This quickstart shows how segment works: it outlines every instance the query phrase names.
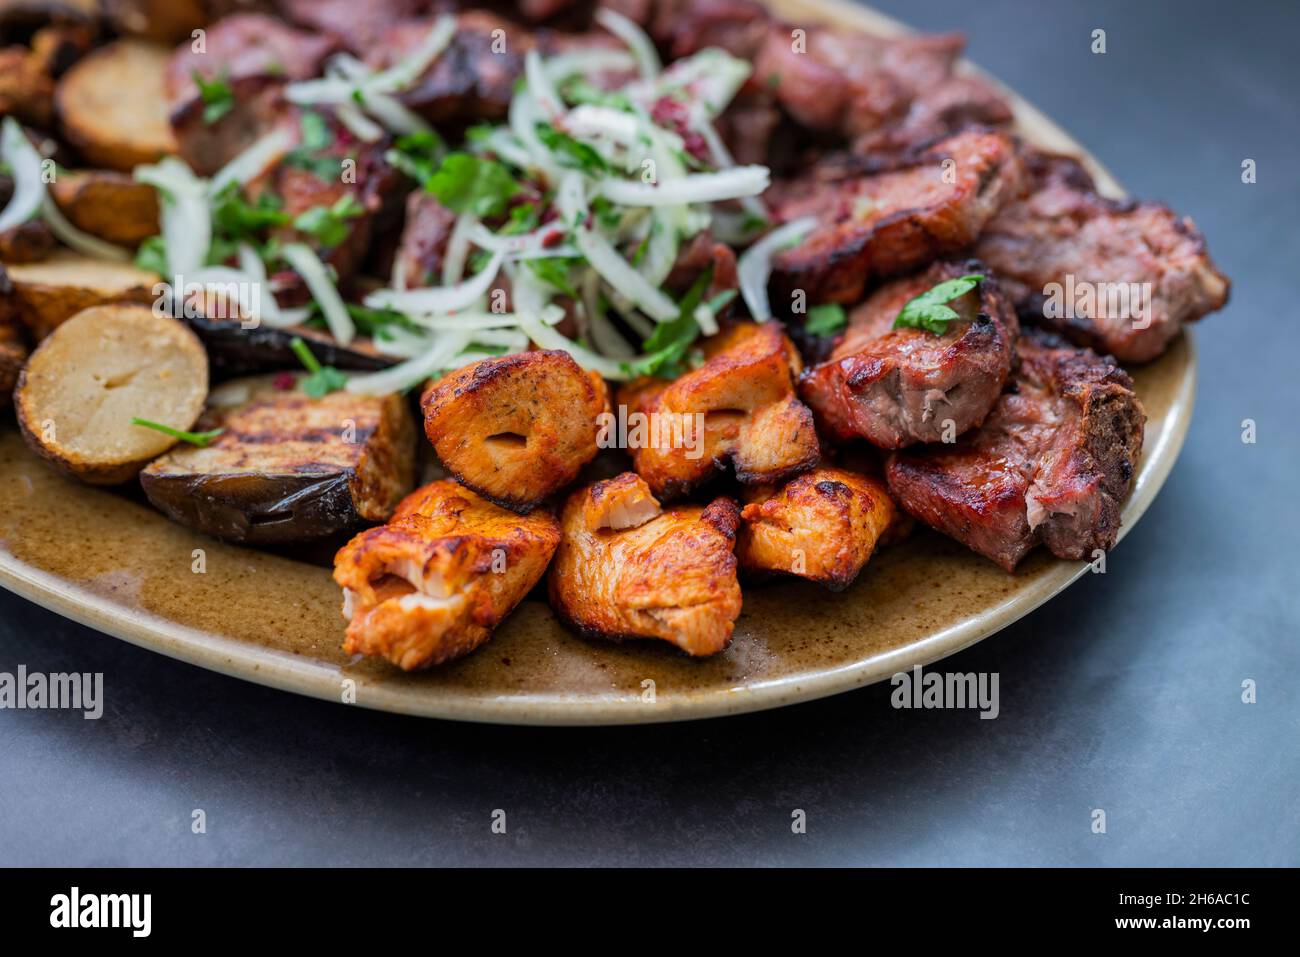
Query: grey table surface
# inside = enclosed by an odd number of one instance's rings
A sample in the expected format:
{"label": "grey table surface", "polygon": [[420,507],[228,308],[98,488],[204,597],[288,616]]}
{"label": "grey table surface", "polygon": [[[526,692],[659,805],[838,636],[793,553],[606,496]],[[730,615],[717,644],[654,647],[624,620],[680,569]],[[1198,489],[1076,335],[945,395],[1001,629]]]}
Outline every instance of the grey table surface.
{"label": "grey table surface", "polygon": [[[1296,367],[1300,124],[1298,117],[1300,5],[1293,3],[888,3],[879,7],[921,29],[966,31],[971,57],[1059,119],[1139,196],[1158,198],[1194,216],[1235,286],[1229,307],[1197,328],[1201,378],[1196,414],[1181,459],[1149,513],[1112,555],[1105,575],[1091,575],[1008,630],[947,661],[944,669],[1000,674],[1001,716],[988,722],[969,711],[902,711],[891,708],[888,684],[776,712],[692,724],[620,729],[510,729],[408,719],[299,698],[207,672],[115,641],[7,594],[0,595],[0,671],[103,671],[107,711],[98,722],[60,711],[0,711],[0,865],[890,864],[895,865],[1294,865],[1300,862],[1300,576],[1297,572],[1300,372]],[[1088,50],[1095,28],[1107,30],[1107,53]],[[1258,182],[1242,184],[1241,162],[1257,162]],[[807,812],[807,833],[791,833],[794,808]],[[206,812],[206,834],[191,833],[192,810]],[[1093,809],[1106,810],[1106,833],[1092,833]],[[490,831],[495,809],[506,810],[506,834]],[[1246,679],[1256,682],[1257,704],[1241,701]],[[1245,419],[1256,422],[1257,442],[1241,441]]]}

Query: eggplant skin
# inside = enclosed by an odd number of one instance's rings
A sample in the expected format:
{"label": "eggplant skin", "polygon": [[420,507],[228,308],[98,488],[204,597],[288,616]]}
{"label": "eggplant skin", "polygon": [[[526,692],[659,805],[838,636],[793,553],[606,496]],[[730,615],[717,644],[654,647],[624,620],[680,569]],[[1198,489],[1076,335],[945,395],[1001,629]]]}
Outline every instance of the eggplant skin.
{"label": "eggplant skin", "polygon": [[370,346],[368,340],[358,340],[349,346],[341,346],[328,334],[308,327],[274,328],[264,326],[244,330],[237,319],[197,317],[186,317],[185,322],[199,336],[207,352],[214,375],[224,377],[253,375],[296,366],[300,362],[290,346],[294,338],[303,338],[322,364],[345,370],[358,371],[378,371],[395,364],[398,360],[380,354]]}
{"label": "eggplant skin", "polygon": [[171,519],[219,539],[247,545],[281,545],[324,539],[389,517],[414,483],[415,426],[407,404],[399,395],[375,397],[336,392],[315,400],[296,390],[276,389],[269,377],[230,381],[212,394],[210,408],[195,429],[226,429],[208,447],[182,446],[155,461],[141,473],[141,484],[151,503]]}

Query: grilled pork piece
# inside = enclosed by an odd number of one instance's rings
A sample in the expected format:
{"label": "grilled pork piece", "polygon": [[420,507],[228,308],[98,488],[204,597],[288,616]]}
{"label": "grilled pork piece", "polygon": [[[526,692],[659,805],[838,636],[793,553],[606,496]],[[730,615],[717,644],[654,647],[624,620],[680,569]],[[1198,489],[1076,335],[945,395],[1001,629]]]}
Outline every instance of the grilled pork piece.
{"label": "grilled pork piece", "polygon": [[951,446],[932,446],[893,453],[886,468],[890,491],[908,513],[961,542],[1010,571],[1036,544],[1043,543],[1057,556],[1069,559],[1091,558],[1095,549],[1111,549],[1118,535],[1121,504],[1131,490],[1142,445],[1145,415],[1128,375],[1109,358],[1071,346],[1050,334],[1030,330],[1018,341],[1019,369],[982,427]]}
{"label": "grilled pork piece", "polygon": [[1180,218],[1161,203],[1115,201],[1099,196],[1089,175],[1075,159],[1033,152],[1028,159],[1030,189],[1027,197],[1003,208],[982,233],[975,253],[1003,277],[1024,318],[1059,331],[1073,340],[1125,361],[1144,362],[1162,353],[1184,324],[1222,307],[1228,298],[1229,282],[1210,261],[1204,240],[1190,218]]}
{"label": "grilled pork piece", "polygon": [[740,510],[730,498],[718,498],[706,507],[683,505],[662,510],[644,481],[631,472],[572,492],[561,514],[563,537],[550,571],[548,584],[552,610],[568,625],[586,636],[620,639],[644,637],[667,640],[693,656],[708,656],[724,649],[730,641],[742,601],[733,551]]}
{"label": "grilled pork piece", "polygon": [[432,5],[428,0],[278,0],[278,6],[284,16],[297,25],[331,36],[353,53],[364,54],[372,49],[379,43],[384,30],[400,22],[427,15]]}
{"label": "grilled pork piece", "polygon": [[141,483],[152,504],[174,520],[220,539],[251,544],[281,544],[322,538],[349,530],[364,521],[386,520],[414,482],[414,423],[401,396],[373,397],[334,392],[316,400],[286,385],[282,375],[230,381],[210,394],[209,408],[194,430],[225,429],[208,447],[180,446],[151,463],[141,474]]}
{"label": "grilled pork piece", "polygon": [[983,279],[974,290],[947,304],[961,316],[942,335],[911,327],[892,329],[893,323],[906,303],[943,281],[964,275],[986,273],[978,262],[938,262],[923,273],[896,280],[878,290],[852,312],[846,332],[828,360],[805,373],[800,383],[800,395],[813,410],[823,433],[840,442],[859,436],[883,448],[899,448],[918,442],[949,441],[983,421],[997,399],[1010,371],[1019,327],[1014,311],[992,278]]}
{"label": "grilled pork piece", "polygon": [[344,590],[343,617],[349,621],[343,650],[350,654],[378,655],[409,672],[464,656],[482,644],[541,578],[561,538],[555,515],[542,508],[522,516],[491,503],[454,481],[444,479],[425,486],[407,495],[388,524],[359,533],[335,557],[334,579]]}
{"label": "grilled pork piece", "polygon": [[836,592],[849,586],[901,517],[882,480],[842,469],[822,467],[794,478],[780,488],[763,488],[742,510],[736,550],[741,569],[751,572],[782,572],[818,582]]}
{"label": "grilled pork piece", "polygon": [[746,484],[777,482],[816,465],[820,453],[811,412],[796,398],[794,384],[801,367],[797,351],[776,322],[761,324],[739,323],[702,342],[705,364],[670,383],[643,379],[628,384],[619,391],[619,403],[632,415],[639,412],[647,425],[645,441],[629,441],[635,468],[656,495],[670,499],[687,495],[731,464],[739,481]]}
{"label": "grilled pork piece", "polygon": [[1018,191],[1022,169],[1012,138],[1005,132],[972,127],[938,141],[924,149],[892,162],[881,172],[828,181],[816,171],[804,179],[781,184],[772,199],[772,210],[778,222],[816,216],[819,224],[802,243],[773,257],[773,303],[789,302],[796,289],[804,291],[809,302],[851,303],[860,299],[868,278],[901,273],[961,250],[976,239],[995,212]]}
{"label": "grilled pork piece", "polygon": [[994,127],[1008,125],[1014,117],[1005,97],[987,81],[975,75],[954,75],[935,86],[922,90],[912,102],[902,118],[859,136],[853,143],[853,152],[866,156],[894,154],[916,147],[971,125]]}
{"label": "grilled pork piece", "polygon": [[494,502],[523,513],[576,478],[580,470],[596,456],[600,416],[609,410],[609,397],[602,379],[581,369],[566,351],[534,351],[484,360],[451,373],[429,387],[422,399],[426,433],[444,466],[465,485]]}
{"label": "grilled pork piece", "polygon": [[753,60],[764,43],[772,21],[765,7],[754,0],[600,0],[600,6],[615,10],[642,26],[670,59],[679,59],[709,47],[717,47],[745,60]]}
{"label": "grilled pork piece", "polygon": [[[178,47],[169,60],[166,72],[166,87],[173,129],[183,158],[202,175],[211,175],[286,118],[288,110],[281,96],[284,85],[319,75],[325,59],[340,48],[338,42],[330,36],[299,30],[275,18],[257,12],[232,15],[207,27],[202,51],[187,42]],[[206,82],[224,81],[232,92],[232,106],[225,114],[212,120],[195,78],[196,74]]]}

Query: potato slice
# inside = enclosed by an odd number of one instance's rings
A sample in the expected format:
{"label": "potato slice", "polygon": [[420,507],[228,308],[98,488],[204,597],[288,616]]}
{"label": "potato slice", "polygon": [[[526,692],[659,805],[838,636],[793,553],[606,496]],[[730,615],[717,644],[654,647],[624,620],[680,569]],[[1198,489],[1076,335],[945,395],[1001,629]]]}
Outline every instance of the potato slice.
{"label": "potato slice", "polygon": [[67,319],[92,306],[114,303],[152,303],[156,297],[152,289],[161,280],[158,275],[130,264],[94,259],[69,251],[58,251],[41,262],[6,265],[5,269],[12,284],[12,304],[17,317],[28,329],[35,340],[42,340]]}
{"label": "potato slice", "polygon": [[35,350],[20,376],[15,394],[17,417],[27,444],[57,468],[92,484],[118,484],[131,478],[146,464],[175,444],[176,440],[156,430],[131,424],[136,416],[180,430],[189,430],[201,413],[208,388],[208,361],[198,338],[179,321],[154,315],[151,309],[136,305],[107,305],[84,310],[61,325]]}
{"label": "potato slice", "polygon": [[158,197],[154,187],[136,181],[129,175],[114,171],[87,170],[89,171],[61,172],[49,187],[50,194],[65,216],[76,226],[86,232],[113,243],[133,246],[160,232]]}
{"label": "potato slice", "polygon": [[60,79],[55,95],[55,105],[65,136],[92,164],[128,172],[138,165],[178,151],[169,120],[164,83],[165,68],[169,53],[167,48],[136,40],[116,40],[81,60]]}

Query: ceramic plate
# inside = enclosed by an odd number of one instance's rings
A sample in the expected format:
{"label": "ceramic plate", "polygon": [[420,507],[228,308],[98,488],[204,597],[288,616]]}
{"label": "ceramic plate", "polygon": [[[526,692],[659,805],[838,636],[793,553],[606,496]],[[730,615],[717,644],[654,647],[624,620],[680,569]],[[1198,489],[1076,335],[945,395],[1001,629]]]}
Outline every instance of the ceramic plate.
{"label": "ceramic plate", "polygon": [[[350,688],[360,706],[423,716],[518,724],[619,724],[701,718],[776,707],[853,689],[952,654],[1000,630],[1054,596],[1087,570],[1082,563],[1060,561],[1038,549],[1013,576],[928,530],[874,557],[852,589],[837,595],[798,581],[750,588],[729,650],[704,661],[689,660],[664,643],[595,644],[565,632],[542,601],[526,601],[482,648],[466,659],[429,672],[403,675],[382,662],[351,660],[341,653],[340,594],[327,569],[205,539],[166,520],[137,499],[76,484],[51,472],[26,451],[11,421],[0,430],[0,584],[52,610],[113,636],[200,666],[282,689],[340,702]],[[1121,536],[1133,527],[1163,484],[1177,456],[1192,414],[1196,364],[1191,339],[1185,332],[1160,360],[1132,372],[1149,417],[1143,458],[1134,491],[1124,509]],[[771,5],[796,23],[831,22],[890,34],[902,28],[870,10],[835,0],[775,0]],[[1052,149],[1084,153],[1065,133],[1022,100],[1015,97],[1020,133]],[[1093,162],[1102,189],[1119,194],[1119,185]],[[196,549],[203,549],[204,573],[194,572]],[[653,680],[653,703],[644,692]]]}

